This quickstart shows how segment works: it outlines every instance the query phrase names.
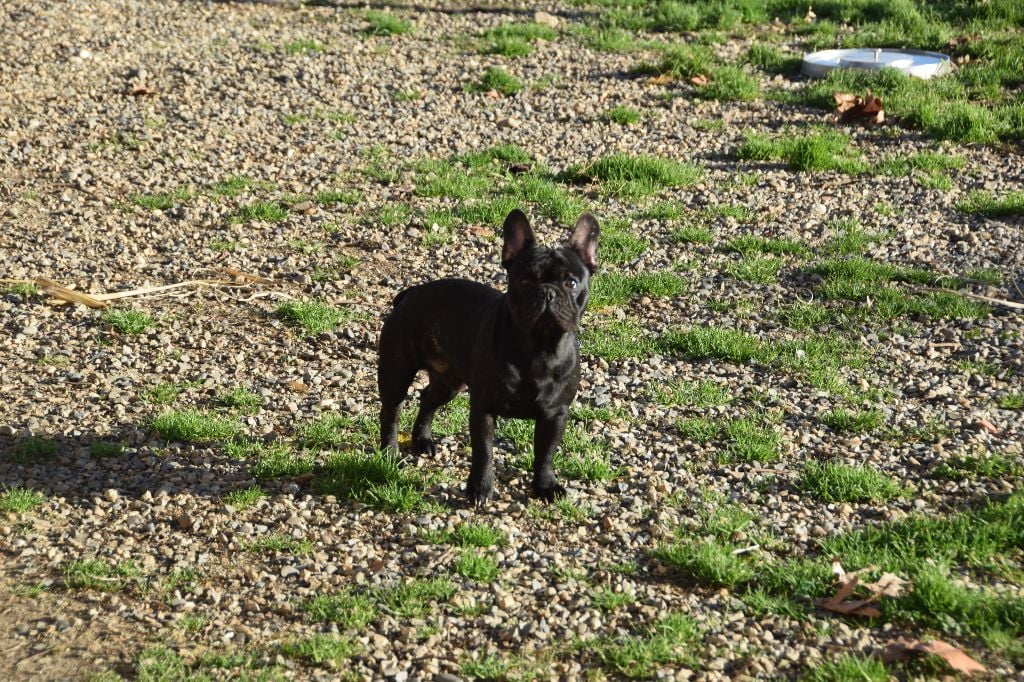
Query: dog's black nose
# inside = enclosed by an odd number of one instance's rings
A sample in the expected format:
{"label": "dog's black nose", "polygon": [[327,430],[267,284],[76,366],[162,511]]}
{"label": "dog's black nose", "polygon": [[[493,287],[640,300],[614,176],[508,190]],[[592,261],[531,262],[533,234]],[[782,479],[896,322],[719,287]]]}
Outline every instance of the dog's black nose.
{"label": "dog's black nose", "polygon": [[546,289],[544,292],[545,299],[547,303],[553,302],[556,296],[556,292],[551,289]]}

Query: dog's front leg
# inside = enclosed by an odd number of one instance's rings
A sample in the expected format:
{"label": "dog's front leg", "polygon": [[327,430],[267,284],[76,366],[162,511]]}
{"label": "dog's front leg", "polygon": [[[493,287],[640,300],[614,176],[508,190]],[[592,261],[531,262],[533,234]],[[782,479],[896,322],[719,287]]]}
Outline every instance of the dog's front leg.
{"label": "dog's front leg", "polygon": [[553,457],[563,438],[567,417],[567,412],[563,410],[550,417],[544,417],[536,419],[534,438],[534,476],[532,486],[532,492],[534,496],[549,502],[566,495],[566,491],[564,487],[557,483],[553,469]]}
{"label": "dog's front leg", "polygon": [[467,495],[472,503],[478,508],[490,500],[494,492],[493,444],[495,424],[495,416],[479,406],[470,397],[470,429],[472,457],[470,474],[467,485]]}

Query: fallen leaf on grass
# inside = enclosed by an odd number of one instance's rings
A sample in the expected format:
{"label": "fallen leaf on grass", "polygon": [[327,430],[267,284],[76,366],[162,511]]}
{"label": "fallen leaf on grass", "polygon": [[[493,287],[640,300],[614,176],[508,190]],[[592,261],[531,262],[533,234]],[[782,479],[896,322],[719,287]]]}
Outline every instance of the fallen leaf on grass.
{"label": "fallen leaf on grass", "polygon": [[485,97],[492,99],[499,99],[501,96],[496,89],[492,89],[485,92]]}
{"label": "fallen leaf on grass", "polygon": [[690,82],[695,85],[702,86],[707,85],[709,79],[706,75],[700,74],[690,78]]}
{"label": "fallen leaf on grass", "polygon": [[881,654],[882,660],[888,663],[904,660],[916,654],[928,654],[942,657],[954,670],[968,675],[978,672],[986,672],[987,668],[973,659],[957,647],[939,640],[934,640],[926,643],[915,640],[908,640],[902,637],[887,645]]}
{"label": "fallen leaf on grass", "polygon": [[663,74],[656,76],[654,76],[648,79],[648,83],[652,85],[662,85],[670,83],[673,81],[673,77],[669,74]]}
{"label": "fallen leaf on grass", "polygon": [[868,589],[874,598],[879,598],[883,596],[894,597],[899,597],[903,595],[905,591],[905,587],[909,585],[909,582],[891,573],[884,573],[877,581],[870,583],[864,583],[864,587]]}
{"label": "fallen leaf on grass", "polygon": [[857,615],[869,617],[877,617],[882,614],[878,609],[870,604],[875,600],[874,596],[864,599],[849,599],[859,582],[859,578],[854,577],[842,583],[834,596],[827,599],[820,599],[816,602],[827,610],[847,615]]}
{"label": "fallen leaf on grass", "polygon": [[301,382],[294,380],[290,380],[286,382],[287,386],[293,390],[299,393],[306,393],[310,390],[306,385]]}
{"label": "fallen leaf on grass", "polygon": [[836,111],[840,122],[850,122],[883,123],[885,118],[881,99],[873,95],[868,90],[865,97],[848,93],[834,93],[834,97],[837,107]]}
{"label": "fallen leaf on grass", "polygon": [[[824,609],[847,615],[857,615],[875,618],[881,616],[881,611],[873,604],[883,597],[899,597],[908,590],[909,582],[891,573],[885,572],[877,581],[860,583],[859,573],[876,570],[873,566],[863,568],[854,572],[846,572],[837,558],[832,560],[832,571],[839,583],[839,587],[835,595],[827,599],[819,599],[817,603]],[[858,585],[867,590],[869,595],[863,598],[852,598]]]}

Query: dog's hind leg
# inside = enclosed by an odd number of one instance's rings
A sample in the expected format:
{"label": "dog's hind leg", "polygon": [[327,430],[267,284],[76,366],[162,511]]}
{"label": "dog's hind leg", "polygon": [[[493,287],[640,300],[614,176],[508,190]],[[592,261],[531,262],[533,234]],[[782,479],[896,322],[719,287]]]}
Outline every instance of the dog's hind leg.
{"label": "dog's hind leg", "polygon": [[421,392],[420,401],[420,408],[412,432],[412,438],[414,453],[426,453],[432,456],[436,454],[435,444],[432,435],[432,423],[434,415],[438,409],[451,401],[457,394],[459,389],[453,389],[450,384],[435,371],[428,371],[429,379],[429,385]]}

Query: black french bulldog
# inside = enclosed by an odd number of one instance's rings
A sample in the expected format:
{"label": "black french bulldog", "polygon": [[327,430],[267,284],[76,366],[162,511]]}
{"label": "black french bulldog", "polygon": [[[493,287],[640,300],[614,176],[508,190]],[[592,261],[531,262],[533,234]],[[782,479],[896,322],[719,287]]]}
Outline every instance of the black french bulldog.
{"label": "black french bulldog", "polygon": [[516,208],[505,218],[502,264],[509,274],[507,295],[486,285],[462,279],[444,279],[409,288],[399,293],[380,333],[378,379],[381,402],[380,425],[382,449],[397,452],[398,411],[418,370],[426,369],[430,384],[421,392],[420,409],[411,432],[415,452],[434,454],[431,427],[434,413],[467,386],[470,394],[470,428],[472,460],[466,495],[478,507],[492,497],[494,491],[493,442],[496,416],[535,420],[532,494],[549,502],[566,494],[555,478],[551,462],[564,433],[569,405],[578,390],[580,367],[577,333],[579,319],[587,303],[589,280],[595,269],[599,226],[592,214],[584,213],[578,220],[566,247],[552,248],[538,246],[526,215]]}

